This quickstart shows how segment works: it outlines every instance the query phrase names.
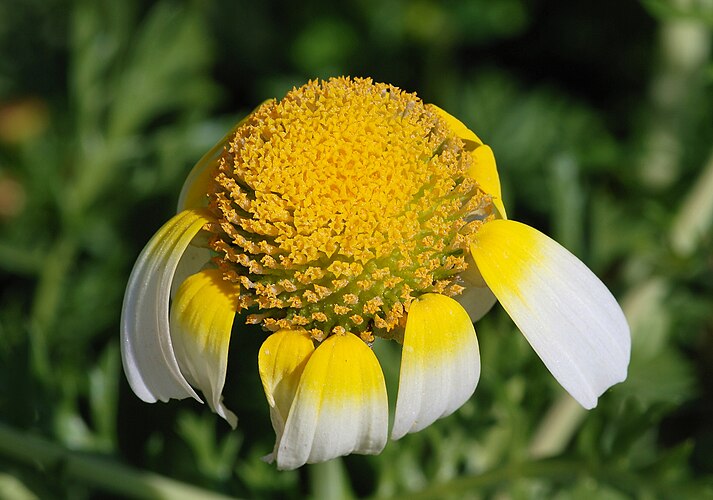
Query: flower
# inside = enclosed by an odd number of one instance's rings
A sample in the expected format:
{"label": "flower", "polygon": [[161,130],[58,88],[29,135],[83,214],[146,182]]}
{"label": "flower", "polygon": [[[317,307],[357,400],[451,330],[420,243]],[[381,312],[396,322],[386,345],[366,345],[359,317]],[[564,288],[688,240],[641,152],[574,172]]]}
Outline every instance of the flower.
{"label": "flower", "polygon": [[235,427],[238,418],[223,405],[222,393],[228,364],[228,347],[235,317],[271,332],[258,352],[258,366],[277,438],[272,455],[279,469],[289,469],[351,453],[377,454],[385,447],[388,434],[388,405],[383,373],[371,346],[376,340],[393,339],[403,346],[392,439],[420,430],[457,409],[474,393],[481,368],[474,324],[498,299],[559,383],[585,408],[592,408],[606,388],[625,379],[630,353],[630,332],[620,307],[602,282],[571,253],[535,229],[507,218],[492,150],[460,122],[442,110],[392,86],[361,79],[338,78],[313,82],[259,106],[192,169],[180,197],[178,213],[157,232],[138,258],[126,289],[121,324],[123,365],[131,387],[146,402],[198,396],[199,388],[212,409]]}

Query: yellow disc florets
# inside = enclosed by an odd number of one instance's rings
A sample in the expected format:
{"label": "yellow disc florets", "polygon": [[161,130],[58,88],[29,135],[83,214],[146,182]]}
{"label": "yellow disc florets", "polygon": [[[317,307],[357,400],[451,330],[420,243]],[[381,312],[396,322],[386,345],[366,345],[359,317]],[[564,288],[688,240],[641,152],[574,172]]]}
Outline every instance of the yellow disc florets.
{"label": "yellow disc florets", "polygon": [[329,334],[350,331],[369,341],[374,333],[383,336],[393,335],[414,298],[428,291],[451,295],[461,292],[457,276],[466,266],[464,255],[468,237],[478,222],[472,214],[490,210],[490,200],[466,174],[473,158],[438,115],[413,94],[366,79],[337,78],[325,82],[315,81],[288,93],[282,101],[266,101],[237,129],[220,157],[211,207],[219,218],[211,243],[225,276],[240,285],[240,307],[249,310],[248,322],[260,323],[268,329],[305,328],[319,341]]}

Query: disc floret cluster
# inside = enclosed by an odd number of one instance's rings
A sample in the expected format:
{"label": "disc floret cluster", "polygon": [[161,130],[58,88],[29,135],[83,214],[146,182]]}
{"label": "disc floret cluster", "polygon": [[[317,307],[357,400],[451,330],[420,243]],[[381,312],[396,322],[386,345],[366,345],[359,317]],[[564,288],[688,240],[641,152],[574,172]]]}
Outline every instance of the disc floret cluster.
{"label": "disc floret cluster", "polygon": [[240,286],[239,309],[248,311],[247,322],[263,325],[267,330],[305,329],[319,342],[333,333],[353,332],[371,343],[374,334],[384,337],[398,336],[412,300],[429,291],[451,296],[461,293],[458,274],[467,267],[465,258],[469,237],[492,211],[490,199],[467,174],[473,157],[464,150],[464,142],[452,133],[440,116],[413,94],[366,79],[336,78],[323,83],[315,81],[288,93],[284,100],[264,102],[235,132],[220,158],[210,206],[219,221],[212,229],[211,247],[225,276]]}

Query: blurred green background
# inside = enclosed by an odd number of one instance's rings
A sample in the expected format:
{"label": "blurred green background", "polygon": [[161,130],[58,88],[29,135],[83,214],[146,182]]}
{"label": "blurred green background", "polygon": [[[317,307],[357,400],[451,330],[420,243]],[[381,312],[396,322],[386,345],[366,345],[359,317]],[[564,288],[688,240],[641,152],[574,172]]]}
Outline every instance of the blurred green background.
{"label": "blurred green background", "polygon": [[[210,498],[210,494],[244,498],[631,498],[713,498],[713,67],[712,58],[713,2],[705,0],[580,1],[470,0],[385,0],[236,2],[0,0],[0,498]],[[390,443],[379,457],[352,456],[292,472],[278,472],[259,458],[271,451],[274,438],[256,368],[256,351],[263,337],[258,330],[240,329],[234,333],[226,392],[227,405],[241,418],[236,431],[195,401],[147,405],[131,394],[120,367],[118,325],[123,291],[134,259],[156,229],[172,215],[182,181],[194,162],[254,106],[312,78],[338,75],[369,76],[414,92],[461,118],[495,150],[509,215],[547,232],[586,261],[621,301],[633,330],[633,354],[627,381],[606,393],[595,410],[585,413],[563,392],[499,306],[478,324],[483,370],[477,393],[460,411],[421,432]],[[383,343],[379,350],[390,388],[395,386],[399,363],[397,346]]]}

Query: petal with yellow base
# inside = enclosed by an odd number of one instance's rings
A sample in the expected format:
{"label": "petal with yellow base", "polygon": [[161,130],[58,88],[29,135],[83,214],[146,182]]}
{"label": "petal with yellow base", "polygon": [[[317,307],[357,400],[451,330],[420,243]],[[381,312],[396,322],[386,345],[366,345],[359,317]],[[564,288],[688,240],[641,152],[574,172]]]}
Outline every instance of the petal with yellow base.
{"label": "petal with yellow base", "polygon": [[238,291],[237,286],[223,279],[222,272],[217,269],[206,269],[187,278],[177,291],[170,313],[171,336],[177,360],[181,371],[189,382],[203,392],[212,410],[222,417],[235,429],[238,417],[224,406],[222,394],[227,371],[229,344],[233,322],[238,305]]}
{"label": "petal with yellow base", "polygon": [[483,145],[472,152],[475,161],[473,166],[469,172],[470,176],[475,179],[484,191],[492,196],[492,201],[498,211],[501,218],[506,219],[507,217],[506,211],[502,200],[501,187],[494,156],[491,148],[487,145]]}
{"label": "petal with yellow base", "polygon": [[483,143],[483,141],[462,122],[437,106],[428,103],[428,108],[436,112],[439,116],[460,139],[464,141],[466,148],[471,154],[475,161],[468,174],[473,179],[477,182],[483,191],[492,196],[493,202],[501,218],[508,218],[502,201],[501,186],[494,156],[491,148]]}
{"label": "petal with yellow base", "polygon": [[620,306],[603,283],[578,259],[558,243],[531,227],[514,221],[494,220],[483,225],[475,235],[471,248],[472,254],[485,281],[555,378],[583,407],[590,409],[596,406],[598,397],[609,387],[625,379],[629,362],[631,338],[629,328]]}
{"label": "petal with yellow base", "polygon": [[473,324],[465,310],[454,299],[438,294],[425,294],[411,304],[405,330],[396,409],[391,438],[395,440],[411,432],[417,432],[441,418],[451,414],[468,400],[474,392],[480,375],[480,362],[478,342]]}
{"label": "petal with yellow base", "polygon": [[186,278],[202,270],[210,262],[211,258],[214,254],[209,248],[202,246],[203,242],[195,241],[201,238],[195,238],[184,251],[174,274],[173,282],[171,288],[171,300],[175,297],[177,291]]}
{"label": "petal with yellow base", "polygon": [[466,143],[466,149],[473,150],[485,143],[461,121],[436,105],[430,103],[425,106],[430,110],[433,111],[443,120],[444,120],[453,133]]}
{"label": "petal with yellow base", "polygon": [[306,331],[290,330],[280,330],[267,338],[261,347],[258,356],[258,367],[264,390],[270,409],[270,416],[276,435],[275,451],[266,457],[267,461],[271,462],[280,443],[290,408],[297,392],[299,382],[305,367],[315,348],[310,336]]}
{"label": "petal with yellow base", "polygon": [[276,456],[277,465],[280,470],[297,468],[306,463],[316,463],[352,453],[365,454],[378,454],[385,446],[388,429],[388,404],[384,378],[378,360],[370,348],[356,334],[334,334],[323,341],[310,358],[301,377],[298,389],[287,419],[284,431]]}

